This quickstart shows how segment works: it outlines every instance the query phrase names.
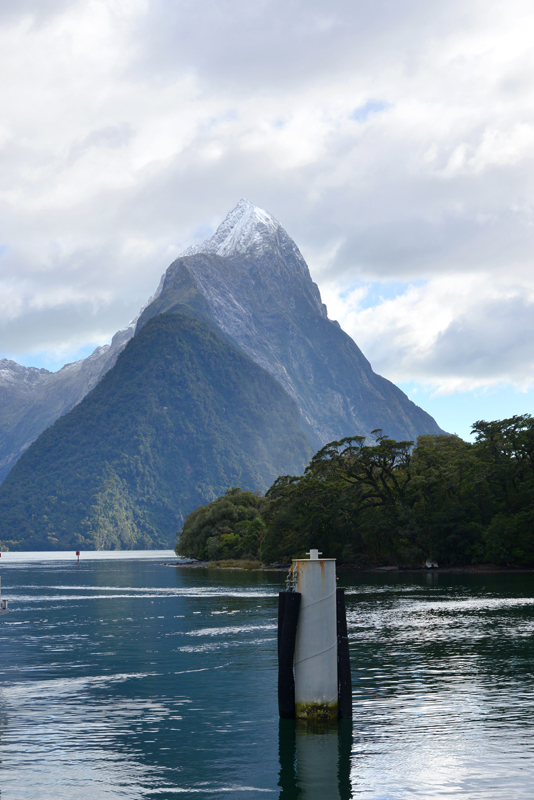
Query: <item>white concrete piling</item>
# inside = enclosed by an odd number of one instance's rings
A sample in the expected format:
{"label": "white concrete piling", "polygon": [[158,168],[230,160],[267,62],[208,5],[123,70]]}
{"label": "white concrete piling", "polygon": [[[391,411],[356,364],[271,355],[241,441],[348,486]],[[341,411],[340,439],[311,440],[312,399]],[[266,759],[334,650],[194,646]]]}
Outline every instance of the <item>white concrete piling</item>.
{"label": "white concrete piling", "polygon": [[318,550],[310,550],[310,559],[293,559],[292,569],[296,576],[296,591],[301,594],[301,600],[295,648],[295,716],[300,719],[336,719],[338,715],[338,677],[337,654],[336,597],[336,578],[335,559],[320,559]]}

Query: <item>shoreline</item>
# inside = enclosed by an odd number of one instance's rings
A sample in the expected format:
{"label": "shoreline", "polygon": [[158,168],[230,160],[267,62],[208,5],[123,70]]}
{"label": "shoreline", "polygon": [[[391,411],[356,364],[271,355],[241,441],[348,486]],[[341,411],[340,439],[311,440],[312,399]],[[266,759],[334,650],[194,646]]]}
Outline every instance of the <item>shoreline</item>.
{"label": "shoreline", "polygon": [[[378,574],[401,573],[421,573],[428,574],[461,573],[488,574],[511,574],[534,573],[534,568],[520,567],[501,567],[494,565],[468,565],[453,567],[400,567],[396,566],[368,567],[363,568],[352,565],[339,564],[336,572],[345,574],[352,573],[374,573]],[[254,571],[286,571],[291,567],[291,562],[284,564],[261,565],[256,567],[246,566],[239,566],[235,561],[230,565],[226,565],[215,562],[205,561],[190,561],[184,562],[165,563],[164,566],[195,568]]]}

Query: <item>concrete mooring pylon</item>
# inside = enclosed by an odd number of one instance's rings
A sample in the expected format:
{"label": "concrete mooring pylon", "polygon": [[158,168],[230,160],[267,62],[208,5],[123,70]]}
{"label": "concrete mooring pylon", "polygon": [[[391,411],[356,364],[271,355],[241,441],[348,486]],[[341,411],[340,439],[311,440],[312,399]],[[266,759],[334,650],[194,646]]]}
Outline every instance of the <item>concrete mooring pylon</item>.
{"label": "concrete mooring pylon", "polygon": [[344,590],[336,588],[336,559],[319,559],[319,551],[311,549],[309,559],[294,559],[288,577],[288,590],[279,594],[278,648],[279,656],[279,678],[278,689],[280,718],[314,719],[352,719],[352,695],[350,665],[344,596]]}

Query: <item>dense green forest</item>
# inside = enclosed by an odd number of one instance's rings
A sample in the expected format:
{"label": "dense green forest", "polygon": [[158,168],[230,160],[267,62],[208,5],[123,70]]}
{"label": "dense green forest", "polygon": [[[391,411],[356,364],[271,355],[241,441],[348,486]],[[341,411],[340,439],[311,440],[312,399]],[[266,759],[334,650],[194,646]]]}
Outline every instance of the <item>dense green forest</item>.
{"label": "dense green forest", "polygon": [[283,469],[302,470],[313,452],[300,428],[298,407],[273,377],[234,347],[206,323],[185,313],[167,313],[151,318],[126,347],[114,366],[81,403],[47,429],[24,453],[0,487],[0,548],[13,550],[124,549],[173,547],[176,528],[190,510],[216,497],[235,482],[263,492]]}
{"label": "dense green forest", "polygon": [[361,567],[388,565],[420,567],[429,559],[444,567],[484,563],[510,567],[534,567],[534,420],[529,414],[492,422],[478,421],[472,426],[476,441],[470,444],[453,435],[421,435],[416,442],[391,440],[380,431],[374,431],[375,441],[368,445],[363,437],[349,437],[326,445],[313,457],[303,476],[280,476],[262,498],[236,489],[188,515],[176,549],[178,554],[203,559],[257,557],[265,563],[282,562],[316,547],[326,556]]}

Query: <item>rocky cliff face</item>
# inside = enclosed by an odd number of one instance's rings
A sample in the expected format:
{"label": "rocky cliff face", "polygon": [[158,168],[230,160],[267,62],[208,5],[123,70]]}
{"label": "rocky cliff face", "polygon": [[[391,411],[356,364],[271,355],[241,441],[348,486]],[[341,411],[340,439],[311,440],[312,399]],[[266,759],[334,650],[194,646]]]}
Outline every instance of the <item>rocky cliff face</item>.
{"label": "rocky cliff face", "polygon": [[156,300],[147,306],[138,323],[138,330],[154,315],[189,305],[211,318],[242,350],[280,382],[300,408],[302,426],[314,448],[347,435],[367,435],[377,427],[393,438],[414,439],[420,434],[442,432],[433,418],[413,403],[392,383],[377,375],[352,339],[342,331],[337,322],[329,320],[317,286],[312,282],[308,268],[297,246],[273,216],[242,199],[209,240],[188,250],[169,267]]}

